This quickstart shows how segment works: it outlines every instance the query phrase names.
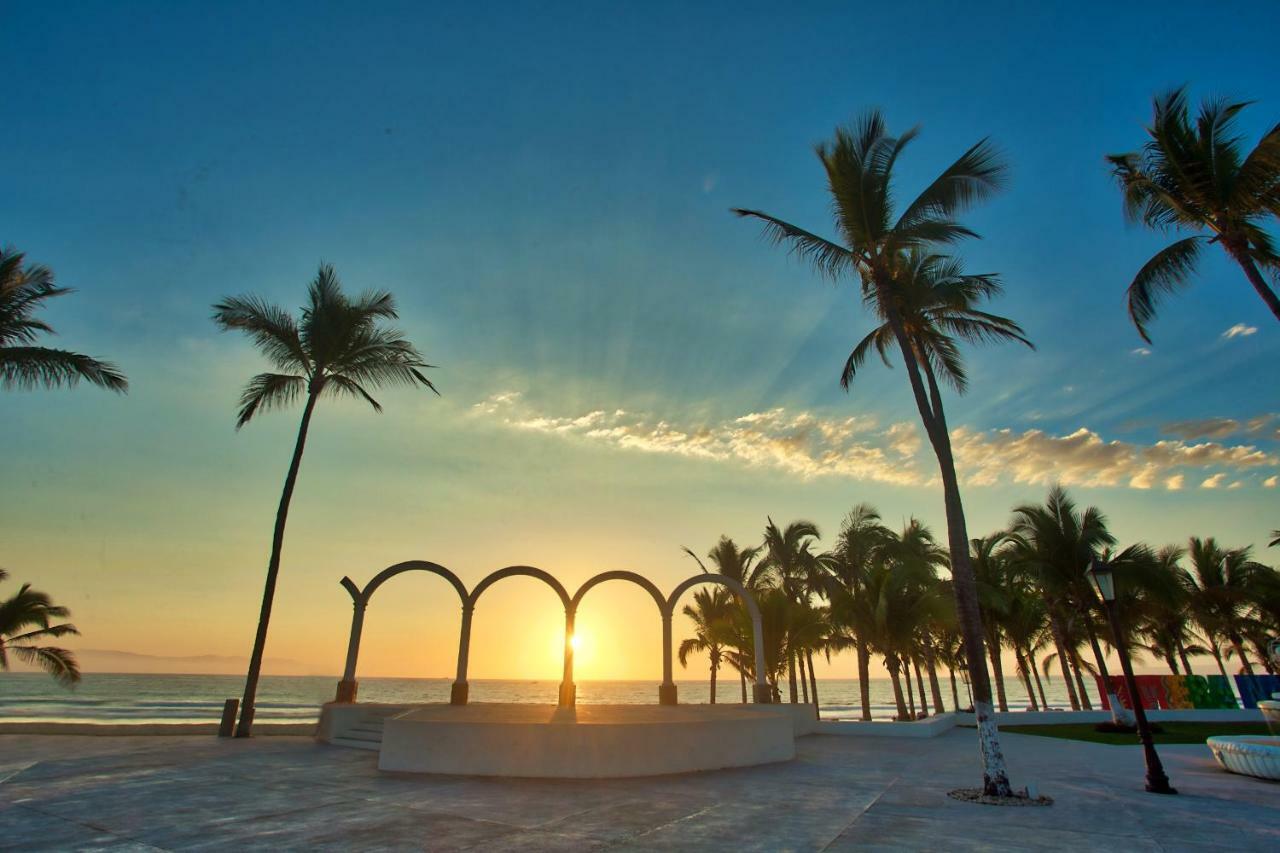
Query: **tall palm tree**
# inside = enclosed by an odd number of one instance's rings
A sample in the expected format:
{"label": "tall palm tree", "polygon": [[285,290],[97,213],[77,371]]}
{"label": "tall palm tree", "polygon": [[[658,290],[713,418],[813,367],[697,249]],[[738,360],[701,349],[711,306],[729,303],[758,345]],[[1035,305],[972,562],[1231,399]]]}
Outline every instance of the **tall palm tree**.
{"label": "tall palm tree", "polygon": [[277,371],[258,374],[249,381],[240,397],[236,428],[240,429],[261,412],[288,406],[305,397],[301,421],[276,516],[264,592],[236,737],[248,737],[251,733],[257,688],[280,564],[286,521],[314,409],[323,396],[349,396],[365,401],[378,413],[382,408],[370,392],[393,384],[437,390],[421,371],[430,367],[401,332],[380,322],[398,318],[392,294],[384,291],[369,291],[356,298],[347,297],[332,266],[323,263],[308,289],[308,300],[297,321],[285,310],[250,294],[228,298],[213,306],[213,322],[224,331],[244,331]]}
{"label": "tall palm tree", "polygon": [[1202,232],[1178,240],[1157,253],[1139,271],[1128,288],[1129,317],[1144,339],[1151,342],[1145,327],[1155,316],[1159,299],[1186,286],[1205,245],[1219,242],[1276,318],[1280,321],[1280,300],[1264,278],[1259,267],[1275,273],[1280,267],[1272,238],[1262,226],[1265,219],[1280,215],[1280,124],[1269,130],[1247,155],[1234,123],[1247,102],[1205,101],[1192,123],[1185,86],[1153,99],[1153,122],[1147,129],[1149,139],[1140,151],[1106,157],[1123,192],[1126,217],[1154,229]]}
{"label": "tall palm tree", "polygon": [[71,288],[55,286],[53,272],[45,266],[24,263],[25,255],[11,248],[0,248],[0,388],[9,389],[51,388],[76,385],[81,379],[104,388],[124,393],[128,386],[126,378],[114,365],[79,353],[35,345],[42,334],[54,334],[53,327],[34,316],[47,300],[74,292]]}
{"label": "tall palm tree", "polygon": [[[968,658],[987,795],[1009,796],[1011,790],[992,712],[991,687],[982,649],[982,630],[976,584],[968,557],[968,534],[938,377],[963,388],[964,378],[956,337],[967,342],[1023,338],[1015,323],[977,310],[976,303],[999,292],[994,278],[962,276],[945,281],[946,262],[934,261],[912,267],[905,255],[927,251],[930,246],[952,243],[976,235],[954,217],[999,189],[1005,170],[992,146],[986,139],[969,148],[895,217],[893,183],[895,162],[916,134],[914,129],[898,137],[889,136],[881,113],[872,110],[851,127],[836,129],[834,140],[817,145],[817,155],[825,169],[839,242],[833,241],[759,210],[735,209],[736,214],[762,220],[767,236],[811,263],[818,273],[836,282],[856,274],[860,278],[863,301],[883,325],[852,352],[843,377],[845,385],[874,344],[884,357],[894,344],[902,357],[921,421],[938,461],[948,525],[948,541],[953,555],[956,607],[965,643],[972,652]],[[937,288],[920,287],[920,279],[937,279]],[[921,296],[931,292],[938,298],[934,303]]]}
{"label": "tall palm tree", "polygon": [[[10,656],[24,663],[34,665],[44,670],[65,686],[71,686],[79,682],[81,675],[76,658],[70,650],[39,644],[45,641],[79,633],[75,626],[68,623],[55,624],[53,620],[69,617],[70,611],[65,607],[54,605],[48,594],[32,589],[30,584],[23,584],[16,594],[0,601],[0,669],[10,669]],[[0,568],[0,581],[7,579],[7,572]]]}

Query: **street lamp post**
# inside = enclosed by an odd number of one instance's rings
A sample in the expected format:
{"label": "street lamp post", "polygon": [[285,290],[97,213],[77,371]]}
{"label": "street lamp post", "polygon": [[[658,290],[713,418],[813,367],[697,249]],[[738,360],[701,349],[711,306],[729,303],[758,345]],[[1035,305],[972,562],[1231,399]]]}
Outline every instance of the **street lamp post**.
{"label": "street lamp post", "polygon": [[1119,658],[1132,706],[1139,738],[1143,747],[1146,769],[1146,790],[1153,793],[1166,794],[1177,794],[1176,790],[1170,784],[1154,746],[1142,701],[1139,695],[1128,652],[1116,611],[1113,569],[1109,564],[1095,558],[1086,571],[1086,575],[1102,601]]}

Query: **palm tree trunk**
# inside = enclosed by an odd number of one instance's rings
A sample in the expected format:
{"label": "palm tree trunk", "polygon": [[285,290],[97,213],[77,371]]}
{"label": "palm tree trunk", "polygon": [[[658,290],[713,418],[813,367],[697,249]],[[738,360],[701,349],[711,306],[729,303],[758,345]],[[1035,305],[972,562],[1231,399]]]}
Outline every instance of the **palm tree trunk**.
{"label": "palm tree trunk", "polygon": [[293,454],[284,485],[276,516],[272,544],[258,626],[249,665],[236,737],[250,737],[254,718],[256,696],[280,564],[285,529],[291,500],[304,451],[310,421],[318,398],[319,388],[312,388],[309,392],[302,416]]}
{"label": "palm tree trunk", "polygon": [[1171,652],[1170,652],[1163,655],[1167,665],[1170,669],[1172,675],[1176,676],[1180,675],[1175,658]]}
{"label": "palm tree trunk", "polygon": [[1229,685],[1231,680],[1227,673],[1221,653],[1216,642],[1211,642],[1211,647],[1213,656],[1223,677]]}
{"label": "palm tree trunk", "polygon": [[1034,652],[1028,650],[1028,659],[1030,664],[1031,672],[1034,677],[1037,688],[1040,695],[1041,705],[1042,709],[1049,710],[1049,705],[1043,687],[1038,670],[1036,669],[1034,657]]}
{"label": "palm tree trunk", "polygon": [[941,714],[945,712],[945,708],[940,688],[936,667],[935,656],[932,647],[926,649],[926,668],[929,678],[931,694],[934,703],[935,713]]}
{"label": "palm tree trunk", "polygon": [[914,687],[912,683],[910,667],[909,663],[904,659],[902,663],[902,670],[906,688],[907,698],[907,702],[909,713],[909,719],[916,720],[916,706],[914,696]]}
{"label": "palm tree trunk", "polygon": [[862,644],[857,645],[857,662],[861,711],[861,719],[868,722],[872,719],[870,707],[869,684],[869,672],[870,651]]}
{"label": "palm tree trunk", "polygon": [[[983,768],[983,789],[985,794],[996,796],[1011,796],[1012,792],[993,714],[991,686],[985,662],[982,622],[975,574],[969,558],[969,541],[966,522],[945,415],[936,381],[927,361],[919,362],[907,336],[886,273],[881,273],[876,282],[880,303],[887,316],[901,352],[920,416],[937,458],[943,490],[952,567],[952,583],[958,620],[965,645]],[[929,382],[928,398],[921,377],[923,371]]]}
{"label": "palm tree trunk", "polygon": [[806,650],[807,666],[809,674],[810,686],[810,692],[815,710],[815,717],[820,718],[820,705],[816,677],[814,670],[811,650]]}
{"label": "palm tree trunk", "polygon": [[1276,669],[1274,664],[1262,644],[1261,640],[1255,638],[1253,641],[1256,655],[1261,662],[1266,672],[1271,675],[1276,675]]}
{"label": "palm tree trunk", "polygon": [[951,691],[953,695],[953,709],[957,714],[960,709],[956,676],[954,670],[948,665],[948,672],[950,680]]}
{"label": "palm tree trunk", "polygon": [[1246,675],[1252,677],[1255,675],[1253,668],[1245,652],[1242,640],[1239,635],[1233,634],[1230,638],[1234,649],[1240,661]]}
{"label": "palm tree trunk", "polygon": [[[1131,728],[1135,726],[1135,722],[1130,712],[1122,706],[1111,682],[1104,657],[1091,620],[1086,615],[1085,620],[1086,631],[1093,651],[1110,709],[1113,723],[1119,726]],[[1141,697],[1130,697],[1131,702],[1137,703]]]}
{"label": "palm tree trunk", "polygon": [[788,659],[789,695],[791,704],[796,704],[798,700],[796,665],[794,653],[788,652]]}
{"label": "palm tree trunk", "polygon": [[1002,663],[999,644],[989,643],[988,649],[993,671],[999,711],[1007,712],[1008,708],[1006,692],[1004,681]]}
{"label": "palm tree trunk", "polygon": [[809,704],[809,699],[808,676],[806,670],[805,659],[803,653],[797,653],[796,657],[797,661],[797,669],[801,690],[801,700],[802,704]]}
{"label": "palm tree trunk", "polygon": [[1049,624],[1062,674],[1066,687],[1072,711],[1080,710],[1080,703],[1074,687],[1069,669],[1069,665],[1065,641],[1065,631],[1059,614],[1053,613],[1050,617]]}
{"label": "palm tree trunk", "polygon": [[1245,247],[1234,245],[1235,241],[1228,243],[1224,240],[1224,245],[1230,255],[1241,267],[1250,283],[1278,321],[1280,321],[1280,299],[1271,289],[1261,275]]}
{"label": "palm tree trunk", "polygon": [[1068,651],[1069,659],[1072,671],[1075,679],[1083,710],[1092,710],[1092,704],[1090,700],[1082,674],[1083,668],[1080,661],[1078,653],[1075,648],[1069,646]]}
{"label": "palm tree trunk", "polygon": [[1177,649],[1182,665],[1184,675],[1191,675],[1194,674],[1190,665],[1185,647],[1181,639],[1177,639]]}
{"label": "palm tree trunk", "polygon": [[890,672],[897,712],[897,721],[905,721],[910,719],[904,698],[897,661],[886,659],[886,667]]}
{"label": "palm tree trunk", "polygon": [[711,649],[710,660],[711,658],[710,671],[710,693],[709,704],[716,704],[717,698],[717,673],[719,666],[719,648],[713,645]]}
{"label": "palm tree trunk", "polygon": [[928,702],[926,696],[919,658],[913,654],[911,661],[915,672],[917,683],[919,689],[920,705],[921,715],[928,716]]}
{"label": "palm tree trunk", "polygon": [[1031,681],[1031,677],[1028,671],[1026,660],[1020,647],[1012,643],[1015,652],[1015,656],[1019,675],[1023,683],[1029,697],[1032,711],[1038,711],[1039,709],[1034,690]]}

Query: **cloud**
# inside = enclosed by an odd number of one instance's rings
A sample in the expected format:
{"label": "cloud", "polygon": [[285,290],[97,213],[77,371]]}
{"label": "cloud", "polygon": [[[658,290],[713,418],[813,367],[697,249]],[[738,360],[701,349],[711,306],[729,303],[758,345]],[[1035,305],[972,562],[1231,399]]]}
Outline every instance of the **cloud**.
{"label": "cloud", "polygon": [[1219,439],[1239,434],[1244,434],[1280,440],[1280,414],[1268,413],[1241,420],[1232,418],[1220,417],[1181,421],[1162,424],[1159,428],[1162,433],[1189,440],[1208,438]]}
{"label": "cloud", "polygon": [[1142,357],[1150,356],[1152,352],[1149,348],[1143,347],[1139,347],[1130,351],[1130,354]]}
{"label": "cloud", "polygon": [[1200,483],[1200,488],[1207,489],[1215,489],[1220,487],[1227,475],[1223,472],[1219,472],[1208,477]]}
{"label": "cloud", "polygon": [[1253,335],[1258,331],[1257,327],[1249,326],[1242,323],[1237,323],[1222,333],[1222,337],[1226,339]]}
{"label": "cloud", "polygon": [[1280,483],[1280,475],[1272,475],[1264,480],[1262,485],[1266,488],[1276,488]]}
{"label": "cloud", "polygon": [[[780,470],[801,478],[839,477],[900,485],[934,485],[937,469],[916,425],[907,421],[881,426],[873,416],[831,417],[781,407],[718,421],[681,424],[641,413],[601,409],[565,415],[543,413],[528,405],[518,393],[496,394],[472,407],[476,416],[496,419],[510,429],[558,436],[629,451],[678,456]],[[1058,482],[1067,485],[1180,489],[1191,471],[1217,484],[1251,471],[1280,467],[1280,456],[1251,445],[1164,440],[1149,444],[1103,439],[1098,433],[1083,427],[1063,436],[1035,429],[1018,432],[1009,429],[979,430],[959,426],[951,434],[959,474],[967,484],[978,486],[1012,483],[1043,485]]]}

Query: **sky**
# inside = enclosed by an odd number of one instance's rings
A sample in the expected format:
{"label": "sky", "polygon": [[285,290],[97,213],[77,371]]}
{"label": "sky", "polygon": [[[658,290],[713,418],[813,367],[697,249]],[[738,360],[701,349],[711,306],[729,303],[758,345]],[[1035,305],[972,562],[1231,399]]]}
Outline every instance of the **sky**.
{"label": "sky", "polygon": [[[1279,7],[1246,2],[1209,14],[1201,2],[1033,5],[676,3],[371,4],[89,3],[68,6],[0,1],[0,68],[9,131],[0,137],[6,179],[0,237],[78,291],[47,310],[61,345],[116,362],[131,379],[127,397],[92,389],[3,394],[0,422],[8,449],[0,498],[0,561],[15,582],[30,581],[72,609],[86,661],[185,671],[197,655],[239,672],[252,644],[275,509],[299,412],[268,413],[237,433],[233,416],[240,387],[265,365],[246,340],[215,331],[209,307],[223,296],[252,292],[294,309],[321,261],[333,264],[348,289],[389,288],[441,394],[386,390],[380,416],[350,401],[325,401],[315,417],[291,513],[267,656],[268,673],[339,673],[352,606],[338,579],[361,583],[401,559],[429,559],[453,568],[468,585],[508,563],[543,566],[572,588],[599,570],[632,568],[668,589],[698,569],[681,547],[705,553],[722,533],[755,545],[767,520],[812,519],[831,545],[850,506],[870,501],[894,527],[914,515],[945,539],[941,495],[902,370],[871,363],[848,394],[837,383],[845,356],[871,325],[850,282],[833,288],[728,211],[757,207],[829,236],[831,215],[813,145],[869,107],[882,107],[893,132],[922,128],[898,164],[904,199],[980,138],[991,137],[1011,166],[1009,188],[965,217],[984,238],[959,249],[970,270],[999,273],[1008,290],[992,309],[1019,321],[1037,346],[968,350],[971,391],[946,397],[973,536],[1003,527],[1014,505],[1042,500],[1054,481],[1105,512],[1119,540],[1160,545],[1210,535],[1276,563],[1265,534],[1280,525],[1280,406],[1275,378],[1280,328],[1226,257],[1210,251],[1191,290],[1162,306],[1147,346],[1126,319],[1124,289],[1144,260],[1173,238],[1128,226],[1102,156],[1140,146],[1153,95],[1186,82],[1194,95],[1255,99],[1240,123],[1250,143],[1280,118]],[[450,676],[460,608],[440,578],[407,574],[380,590],[369,609],[359,675]],[[557,678],[563,614],[549,588],[516,578],[487,591],[474,623],[471,677]],[[640,588],[608,583],[592,593],[579,613],[579,678],[655,678],[661,673],[659,618]],[[838,655],[818,675],[852,678],[854,660]]]}

